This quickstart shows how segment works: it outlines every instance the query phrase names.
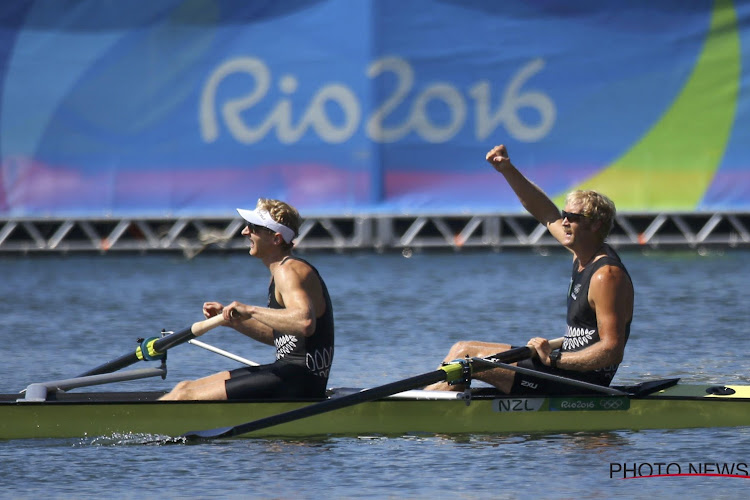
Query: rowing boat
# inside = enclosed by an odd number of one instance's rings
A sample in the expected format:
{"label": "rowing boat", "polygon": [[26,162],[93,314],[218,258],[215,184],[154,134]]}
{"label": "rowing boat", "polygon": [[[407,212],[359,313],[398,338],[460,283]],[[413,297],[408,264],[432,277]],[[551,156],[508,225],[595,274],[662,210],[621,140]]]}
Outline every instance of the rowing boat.
{"label": "rowing boat", "polygon": [[[678,379],[651,380],[636,385],[596,388],[597,392],[583,393],[591,385],[566,379],[572,386],[582,387],[581,395],[523,397],[505,395],[490,387],[474,387],[462,392],[418,390],[435,381],[465,382],[471,371],[500,366],[519,371],[523,370],[509,364],[534,354],[527,346],[489,357],[457,361],[432,372],[371,389],[331,389],[326,398],[318,400],[160,401],[161,392],[74,392],[71,389],[157,376],[166,377],[165,350],[188,341],[220,324],[220,319],[211,318],[182,331],[143,341],[134,353],[128,354],[71,379],[31,384],[21,393],[0,394],[0,439],[43,438],[75,438],[120,435],[140,435],[193,438],[248,437],[298,437],[344,435],[358,436],[428,434],[560,433],[564,432],[749,426],[750,422],[750,386],[682,384]],[[140,360],[161,360],[161,367],[117,371]]]}
{"label": "rowing boat", "polygon": [[[246,437],[275,436],[299,437],[329,435],[404,435],[416,433],[441,434],[547,433],[628,429],[663,429],[738,426],[750,425],[750,386],[687,385],[671,379],[648,382],[630,387],[617,387],[628,395],[595,395],[527,398],[502,395],[490,388],[475,388],[467,402],[464,393],[414,390],[245,434]],[[318,403],[312,400],[283,401],[181,402],[156,400],[162,392],[73,392],[57,394],[45,402],[30,402],[16,394],[0,395],[0,439],[88,437],[130,433],[177,437],[193,429],[230,426],[252,419],[264,418]],[[331,391],[331,398],[352,393],[352,388]]]}

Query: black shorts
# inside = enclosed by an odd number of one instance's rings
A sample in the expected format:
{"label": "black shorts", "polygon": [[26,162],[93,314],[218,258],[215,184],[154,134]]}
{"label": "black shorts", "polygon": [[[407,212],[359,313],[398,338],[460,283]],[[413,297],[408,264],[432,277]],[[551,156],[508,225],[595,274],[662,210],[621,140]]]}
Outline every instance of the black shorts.
{"label": "black shorts", "polygon": [[313,375],[305,366],[281,362],[257,366],[244,367],[230,371],[230,377],[225,383],[228,400],[279,398],[321,398],[325,396],[327,379]]}
{"label": "black shorts", "polygon": [[[561,395],[602,394],[594,390],[574,386],[563,382],[540,378],[518,372],[516,372],[510,394],[519,395],[544,395],[548,394]],[[608,385],[597,372],[582,372],[553,368],[543,364],[538,358],[521,360],[516,364],[520,367],[591,383],[604,386]]]}

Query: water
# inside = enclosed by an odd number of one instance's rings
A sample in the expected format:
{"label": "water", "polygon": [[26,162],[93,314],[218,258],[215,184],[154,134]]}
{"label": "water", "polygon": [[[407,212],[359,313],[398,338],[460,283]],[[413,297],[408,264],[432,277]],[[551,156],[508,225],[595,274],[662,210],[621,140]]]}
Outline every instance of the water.
{"label": "water", "polygon": [[[735,498],[745,493],[750,483],[740,478],[688,477],[624,480],[610,477],[610,469],[618,464],[668,463],[741,465],[750,462],[750,427],[746,428],[563,434],[558,435],[343,437],[296,440],[246,439],[187,445],[146,445],[136,436],[110,436],[68,440],[0,441],[0,498],[96,498],[106,495],[116,498],[321,498],[426,498],[440,493],[462,498],[512,498],[532,496],[547,498],[641,498],[647,495]],[[565,301],[570,259],[561,251],[546,256],[528,252],[467,252],[402,255],[307,254],[321,271],[334,299],[338,342],[330,386],[375,386],[434,369],[454,340],[467,339],[523,343],[533,335],[562,336]],[[157,335],[164,328],[177,331],[200,319],[203,300],[265,303],[267,271],[259,262],[242,254],[228,256],[202,255],[191,261],[172,255],[0,257],[0,303],[4,304],[0,392],[16,392],[32,382],[71,377],[132,350],[136,338]],[[746,330],[750,320],[746,289],[750,278],[750,252],[741,251],[622,253],[636,286],[636,313],[629,345],[615,383],[637,382],[645,377],[681,377],[687,382],[748,383]],[[238,366],[235,362],[188,344],[170,351],[168,378],[117,383],[122,390],[167,389],[178,381]],[[271,348],[253,342],[230,330],[218,329],[201,340],[261,363],[273,359]]]}

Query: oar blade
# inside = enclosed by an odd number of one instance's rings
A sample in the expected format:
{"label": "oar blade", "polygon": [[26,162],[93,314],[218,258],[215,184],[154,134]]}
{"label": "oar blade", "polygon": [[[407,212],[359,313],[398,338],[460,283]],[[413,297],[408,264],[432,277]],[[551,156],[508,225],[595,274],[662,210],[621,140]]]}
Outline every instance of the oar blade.
{"label": "oar blade", "polygon": [[226,438],[233,437],[235,427],[230,426],[200,431],[191,431],[182,435],[181,437],[191,440],[196,439],[194,440],[204,439],[208,440],[213,439]]}

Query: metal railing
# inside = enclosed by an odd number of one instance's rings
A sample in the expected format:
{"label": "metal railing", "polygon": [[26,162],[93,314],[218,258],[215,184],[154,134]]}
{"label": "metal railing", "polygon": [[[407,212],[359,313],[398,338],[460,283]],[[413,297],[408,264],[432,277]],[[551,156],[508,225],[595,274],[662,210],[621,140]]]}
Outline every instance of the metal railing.
{"label": "metal railing", "polygon": [[[181,252],[190,259],[202,252],[246,250],[247,242],[240,233],[244,223],[240,218],[193,217],[53,218],[0,218],[0,253],[24,254],[94,252],[103,254],[119,252]],[[381,252],[432,249],[504,248],[543,247],[557,245],[543,227],[527,214],[433,214],[429,215],[388,215],[314,216],[305,219],[296,242],[298,250],[320,250],[340,252],[362,250]],[[641,247],[662,248],[679,247],[696,248],[709,246],[742,247],[750,246],[750,213],[730,212],[683,212],[679,213],[630,213],[618,215],[612,232],[608,240],[614,247]]]}

